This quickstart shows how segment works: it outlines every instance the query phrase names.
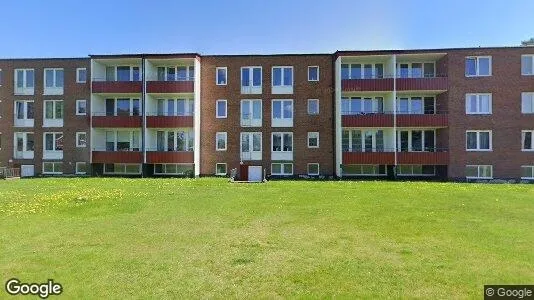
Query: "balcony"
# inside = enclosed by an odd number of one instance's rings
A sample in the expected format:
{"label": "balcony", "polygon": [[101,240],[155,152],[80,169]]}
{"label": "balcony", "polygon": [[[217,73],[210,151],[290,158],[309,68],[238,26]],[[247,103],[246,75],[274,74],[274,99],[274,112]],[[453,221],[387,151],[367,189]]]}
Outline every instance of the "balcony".
{"label": "balcony", "polygon": [[399,152],[397,155],[397,164],[411,164],[432,165],[448,165],[449,161],[449,153],[444,149],[439,149],[435,152]]}
{"label": "balcony", "polygon": [[415,114],[397,113],[397,126],[400,127],[448,127],[448,114],[443,112],[439,112],[436,114]]}
{"label": "balcony", "polygon": [[106,113],[93,113],[92,120],[92,127],[95,128],[138,128],[142,126],[142,116],[116,115],[106,115]]}
{"label": "balcony", "polygon": [[147,81],[147,93],[164,93],[168,94],[175,93],[194,93],[194,80],[189,80],[187,81]]}
{"label": "balcony", "polygon": [[143,157],[142,152],[138,151],[102,151],[94,150],[92,153],[92,162],[95,163],[143,163]]}
{"label": "balcony", "polygon": [[194,151],[158,151],[154,149],[150,150],[149,148],[146,153],[146,159],[147,163],[151,164],[158,163],[181,163],[194,164]]}
{"label": "balcony", "polygon": [[435,77],[413,78],[396,78],[396,90],[399,91],[446,91],[448,88],[448,78],[443,76],[444,77]]}
{"label": "balcony", "polygon": [[344,151],[342,154],[342,164],[372,164],[393,165],[395,162],[395,153],[391,151],[369,152]]}
{"label": "balcony", "polygon": [[394,118],[392,112],[372,112],[368,113],[352,113],[342,114],[342,127],[393,127],[394,122]]}
{"label": "balcony", "polygon": [[121,93],[142,93],[142,81],[100,81],[93,79],[92,86],[92,93],[114,93],[112,94]]}
{"label": "balcony", "polygon": [[368,79],[343,79],[341,83],[343,92],[356,92],[371,91],[384,92],[389,91],[393,91],[394,87],[394,78],[370,78]]}
{"label": "balcony", "polygon": [[146,121],[146,128],[168,128],[189,127],[194,127],[193,119],[193,115],[175,116],[164,116],[154,114],[147,116]]}

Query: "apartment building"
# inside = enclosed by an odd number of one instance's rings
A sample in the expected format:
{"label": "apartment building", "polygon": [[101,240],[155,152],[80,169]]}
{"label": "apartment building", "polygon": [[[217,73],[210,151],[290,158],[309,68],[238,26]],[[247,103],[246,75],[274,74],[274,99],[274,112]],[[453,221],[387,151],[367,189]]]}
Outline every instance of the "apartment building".
{"label": "apartment building", "polygon": [[414,178],[466,180],[473,179],[534,179],[534,47],[498,47],[412,50],[341,51],[331,54],[251,55],[147,54],[117,55],[95,55],[85,58],[19,59],[0,59],[0,166],[21,168],[22,176],[44,175],[169,176],[228,176],[233,169],[242,180],[258,180],[264,177],[333,176],[348,178]]}

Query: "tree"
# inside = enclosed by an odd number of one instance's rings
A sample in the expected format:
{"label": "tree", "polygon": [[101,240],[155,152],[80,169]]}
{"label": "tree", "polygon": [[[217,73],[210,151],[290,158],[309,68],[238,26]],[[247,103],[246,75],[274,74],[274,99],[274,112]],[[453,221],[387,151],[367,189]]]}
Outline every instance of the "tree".
{"label": "tree", "polygon": [[528,40],[522,41],[521,44],[523,46],[534,46],[534,37],[532,38],[531,38]]}

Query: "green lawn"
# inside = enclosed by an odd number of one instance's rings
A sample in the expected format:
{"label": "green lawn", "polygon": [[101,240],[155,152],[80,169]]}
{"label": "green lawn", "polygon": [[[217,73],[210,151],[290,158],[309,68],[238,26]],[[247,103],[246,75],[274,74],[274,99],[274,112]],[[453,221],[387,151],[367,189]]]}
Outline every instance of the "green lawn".
{"label": "green lawn", "polygon": [[[0,284],[14,276],[25,282],[45,282],[49,277],[62,284],[66,298],[276,298],[299,297],[312,298],[337,297],[390,298],[409,297],[432,298],[481,298],[483,284],[534,284],[534,185],[496,185],[410,182],[302,181],[275,181],[264,184],[229,184],[225,179],[131,179],[90,178],[86,179],[37,179],[0,181]],[[3,287],[0,298],[7,296]]]}

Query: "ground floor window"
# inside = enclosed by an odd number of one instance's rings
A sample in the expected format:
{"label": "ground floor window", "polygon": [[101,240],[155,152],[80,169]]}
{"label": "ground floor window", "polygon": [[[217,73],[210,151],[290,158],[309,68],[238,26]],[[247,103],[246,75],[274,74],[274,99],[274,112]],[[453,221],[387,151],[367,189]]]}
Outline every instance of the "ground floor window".
{"label": "ground floor window", "polygon": [[492,165],[467,165],[466,168],[466,178],[469,179],[492,179],[493,177],[493,172]]}
{"label": "ground floor window", "polygon": [[61,162],[43,162],[43,174],[62,174],[63,172],[63,163]]}
{"label": "ground floor window", "polygon": [[534,166],[521,166],[521,179],[534,179]]}
{"label": "ground floor window", "polygon": [[273,175],[288,176],[293,175],[293,164],[291,163],[275,163],[271,164],[271,175]]}
{"label": "ground floor window", "polygon": [[315,175],[319,175],[320,171],[319,164],[317,163],[309,163],[307,166],[307,171],[308,175],[312,176]]}
{"label": "ground floor window", "polygon": [[124,175],[130,174],[132,175],[141,173],[141,164],[105,164],[104,167],[104,174],[126,174]]}
{"label": "ground floor window", "polygon": [[85,175],[87,172],[86,167],[86,163],[84,162],[76,162],[76,174],[81,175]]}
{"label": "ground floor window", "polygon": [[345,165],[342,167],[342,171],[343,175],[350,176],[382,176],[386,175],[386,166],[384,165],[368,165],[364,164],[366,165]]}
{"label": "ground floor window", "polygon": [[435,174],[435,166],[431,165],[398,165],[397,168],[397,174],[400,176],[434,176]]}
{"label": "ground floor window", "polygon": [[155,164],[154,167],[154,174],[159,175],[184,175],[188,173],[188,172],[192,172],[194,168],[194,164]]}
{"label": "ground floor window", "polygon": [[216,166],[216,170],[215,175],[222,176],[228,175],[227,174],[227,164],[225,163],[217,163]]}

